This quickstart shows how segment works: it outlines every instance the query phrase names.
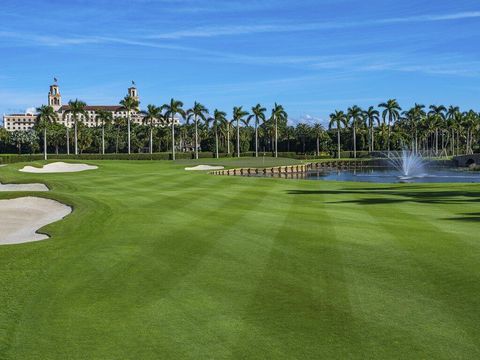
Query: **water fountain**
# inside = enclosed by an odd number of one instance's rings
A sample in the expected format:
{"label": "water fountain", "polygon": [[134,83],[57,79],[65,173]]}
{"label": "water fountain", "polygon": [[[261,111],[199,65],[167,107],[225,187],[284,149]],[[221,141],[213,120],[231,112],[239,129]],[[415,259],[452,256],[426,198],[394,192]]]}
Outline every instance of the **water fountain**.
{"label": "water fountain", "polygon": [[426,161],[420,154],[407,150],[400,151],[402,152],[397,151],[389,152],[387,155],[387,159],[390,165],[397,170],[400,174],[399,179],[402,181],[407,181],[417,177],[425,177],[425,171]]}

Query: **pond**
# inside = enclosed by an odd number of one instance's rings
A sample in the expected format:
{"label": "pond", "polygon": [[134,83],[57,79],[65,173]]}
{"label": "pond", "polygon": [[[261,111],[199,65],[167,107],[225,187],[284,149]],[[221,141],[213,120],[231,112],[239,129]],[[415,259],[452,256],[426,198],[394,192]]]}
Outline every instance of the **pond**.
{"label": "pond", "polygon": [[314,170],[307,172],[303,178],[309,180],[338,181],[370,182],[377,183],[480,183],[480,172],[471,171],[454,168],[428,169],[425,173],[410,177],[402,177],[398,171],[394,169],[364,169],[355,170]]}

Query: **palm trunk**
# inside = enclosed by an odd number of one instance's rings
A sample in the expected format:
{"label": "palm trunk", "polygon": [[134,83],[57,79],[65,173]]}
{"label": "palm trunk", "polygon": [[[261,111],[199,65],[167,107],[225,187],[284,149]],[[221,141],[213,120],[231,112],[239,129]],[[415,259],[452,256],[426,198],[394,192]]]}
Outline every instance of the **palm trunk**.
{"label": "palm trunk", "polygon": [[355,122],[354,120],[353,127],[353,139],[354,155],[355,160],[357,156],[356,155],[356,129]]}
{"label": "palm trunk", "polygon": [[197,120],[197,116],[196,114],[194,119],[195,123],[195,158],[197,159],[199,158],[198,151],[198,127]]}
{"label": "palm trunk", "polygon": [[388,127],[388,134],[387,143],[388,153],[390,153],[390,141],[391,125],[391,116],[389,116]]}
{"label": "palm trunk", "polygon": [[218,139],[218,132],[217,128],[215,128],[215,132],[216,146],[216,157],[218,160],[219,156],[219,152]]}
{"label": "palm trunk", "polygon": [[372,125],[371,132],[371,148],[372,150],[370,151],[374,152],[375,150],[374,142],[375,138],[375,131],[373,126]]}
{"label": "palm trunk", "polygon": [[258,157],[258,119],[255,119],[255,156]]}
{"label": "palm trunk", "polygon": [[151,124],[150,129],[150,154],[153,154],[153,128]]}
{"label": "palm trunk", "polygon": [[230,126],[231,125],[227,124],[227,152],[229,157],[230,155],[230,130],[229,132],[230,128]]}
{"label": "palm trunk", "polygon": [[339,160],[341,158],[340,153],[340,128],[338,128],[337,131],[337,137],[338,151],[337,156]]}
{"label": "palm trunk", "polygon": [[237,156],[238,158],[242,157],[240,155],[240,134],[239,121],[237,118]]}
{"label": "palm trunk", "polygon": [[66,133],[67,145],[67,155],[70,155],[70,146],[69,133],[69,129],[67,125],[66,129]]}
{"label": "palm trunk", "polygon": [[116,143],[116,147],[115,152],[118,153],[119,149],[119,137],[120,133],[119,135],[120,130],[118,126],[117,128]]}
{"label": "palm trunk", "polygon": [[275,157],[278,158],[278,127],[277,118],[275,115]]}
{"label": "palm trunk", "polygon": [[316,139],[317,149],[317,157],[321,156],[320,155],[320,144],[319,137],[318,135]]}
{"label": "palm trunk", "polygon": [[128,125],[127,123],[128,129],[127,128],[128,137],[128,154],[132,153],[131,152],[131,132],[130,115],[130,111],[129,110],[127,116],[128,120],[127,118]]}
{"label": "palm trunk", "polygon": [[45,125],[44,130],[44,160],[47,160],[47,130]]}
{"label": "palm trunk", "polygon": [[102,155],[105,155],[105,131],[104,124],[102,124]]}
{"label": "palm trunk", "polygon": [[78,155],[78,142],[77,125],[77,121],[75,118],[74,123],[74,133],[75,149],[75,155]]}
{"label": "palm trunk", "polygon": [[172,160],[176,160],[175,157],[175,131],[174,118],[174,114],[172,114]]}

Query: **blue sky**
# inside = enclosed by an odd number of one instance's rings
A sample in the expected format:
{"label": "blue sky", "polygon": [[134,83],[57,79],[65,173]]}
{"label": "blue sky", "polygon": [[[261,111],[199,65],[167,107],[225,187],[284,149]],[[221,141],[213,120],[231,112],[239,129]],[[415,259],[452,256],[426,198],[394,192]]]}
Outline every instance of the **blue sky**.
{"label": "blue sky", "polygon": [[131,80],[136,80],[143,107],[150,103],[161,105],[173,97],[180,99],[188,106],[196,100],[211,108],[219,108],[230,113],[233,106],[242,105],[249,108],[259,102],[270,108],[274,102],[283,103],[293,121],[324,119],[335,109],[343,109],[353,104],[366,106],[396,97],[404,108],[414,103],[455,105],[479,111],[480,105],[480,3],[476,0],[362,0],[255,0],[87,0],[2,0],[0,30],[0,113],[16,112],[44,104],[49,86],[54,76],[58,77],[64,102],[78,97],[90,104],[116,104],[125,94]]}

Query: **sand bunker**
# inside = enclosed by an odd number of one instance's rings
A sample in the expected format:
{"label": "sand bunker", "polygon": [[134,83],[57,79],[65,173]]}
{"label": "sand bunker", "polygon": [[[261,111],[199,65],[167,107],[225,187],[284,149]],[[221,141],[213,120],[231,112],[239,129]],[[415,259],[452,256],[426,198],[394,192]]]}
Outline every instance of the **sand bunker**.
{"label": "sand bunker", "polygon": [[34,197],[23,197],[21,198],[6,200],[0,200],[0,245],[25,243],[47,239],[47,235],[36,233],[37,230],[47,225],[60,220],[72,212],[70,207],[53,200]]}
{"label": "sand bunker", "polygon": [[11,191],[41,191],[39,192],[49,191],[48,187],[46,185],[38,183],[26,184],[1,184],[0,182],[0,192]]}
{"label": "sand bunker", "polygon": [[70,163],[58,162],[54,162],[56,163],[51,163],[46,165],[41,168],[38,168],[30,166],[26,166],[18,171],[29,173],[58,173],[79,172],[89,170],[99,169],[98,167],[84,164]]}
{"label": "sand bunker", "polygon": [[197,165],[199,166],[185,168],[185,170],[190,171],[202,171],[219,170],[223,170],[224,168],[223,166],[219,166],[201,165]]}

